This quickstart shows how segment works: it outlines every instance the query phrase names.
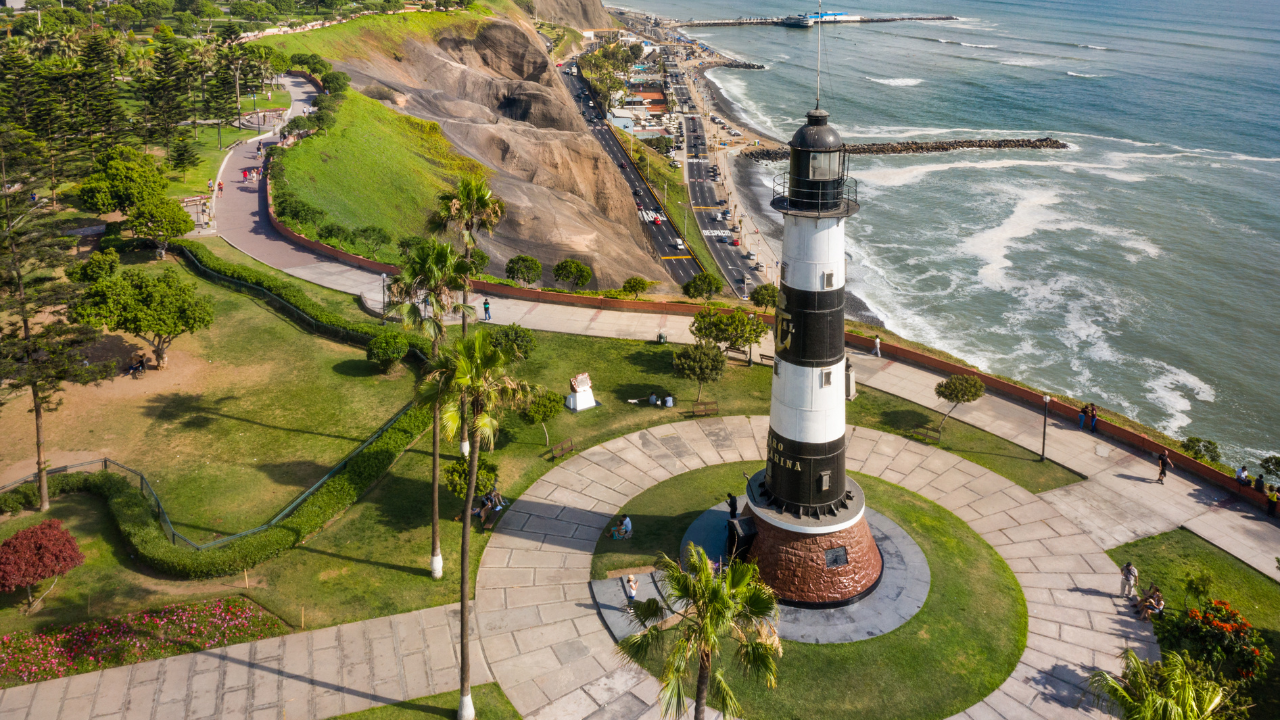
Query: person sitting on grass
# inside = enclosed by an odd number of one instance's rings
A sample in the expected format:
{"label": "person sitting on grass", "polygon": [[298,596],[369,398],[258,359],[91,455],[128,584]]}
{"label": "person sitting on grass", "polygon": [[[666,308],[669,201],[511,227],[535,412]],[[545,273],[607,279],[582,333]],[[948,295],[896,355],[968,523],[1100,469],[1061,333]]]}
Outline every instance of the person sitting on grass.
{"label": "person sitting on grass", "polygon": [[1146,591],[1137,599],[1130,603],[1131,607],[1140,607],[1161,591],[1159,587],[1153,583],[1151,583]]}
{"label": "person sitting on grass", "polygon": [[667,392],[663,401],[663,405],[667,408],[671,408],[674,407],[674,399],[671,393]]}
{"label": "person sitting on grass", "polygon": [[130,363],[125,372],[125,374],[130,374],[139,370],[145,369],[145,355],[139,352],[135,352],[130,359]]}
{"label": "person sitting on grass", "polygon": [[657,391],[652,391],[649,397],[649,401],[650,405],[658,405],[659,401]]}
{"label": "person sitting on grass", "polygon": [[1158,591],[1143,604],[1139,614],[1139,620],[1150,623],[1152,614],[1161,614],[1165,605],[1162,594]]}
{"label": "person sitting on grass", "polygon": [[624,514],[620,522],[612,528],[612,539],[619,540],[629,539],[632,534],[632,524],[628,515]]}

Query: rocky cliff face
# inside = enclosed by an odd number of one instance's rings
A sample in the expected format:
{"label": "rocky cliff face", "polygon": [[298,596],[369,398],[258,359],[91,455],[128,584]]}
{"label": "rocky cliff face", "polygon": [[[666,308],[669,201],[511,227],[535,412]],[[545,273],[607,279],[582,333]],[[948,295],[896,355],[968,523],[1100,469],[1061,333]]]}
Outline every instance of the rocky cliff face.
{"label": "rocky cliff face", "polygon": [[669,282],[669,278],[655,258],[637,216],[628,187],[584,124],[555,67],[529,30],[503,19],[486,24],[474,38],[446,34],[435,42],[425,38],[407,40],[398,53],[400,60],[372,52],[369,57],[336,62],[334,67],[352,75],[354,87],[377,97],[388,97],[387,88],[398,95],[386,103],[399,111],[439,123],[454,147],[496,171],[490,185],[507,203],[507,216],[492,238],[482,238],[481,245],[493,258],[491,269],[501,276],[501,267],[511,255],[530,254],[549,266],[571,256],[593,266],[600,287],[615,287],[632,274]]}
{"label": "rocky cliff face", "polygon": [[600,0],[534,0],[538,13],[538,18],[545,21],[568,26],[581,30],[586,29],[600,29],[613,27],[613,21],[604,8]]}

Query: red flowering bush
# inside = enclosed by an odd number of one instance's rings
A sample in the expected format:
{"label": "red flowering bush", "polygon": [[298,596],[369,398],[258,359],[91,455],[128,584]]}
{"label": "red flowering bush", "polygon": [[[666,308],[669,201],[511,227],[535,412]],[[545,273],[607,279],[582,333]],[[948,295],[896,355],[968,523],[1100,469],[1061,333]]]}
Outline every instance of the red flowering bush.
{"label": "red flowering bush", "polygon": [[1162,648],[1167,650],[1184,649],[1190,652],[1193,658],[1209,663],[1228,677],[1236,676],[1247,682],[1263,677],[1275,658],[1258,631],[1237,611],[1224,600],[1214,600],[1197,609],[1191,608],[1181,615],[1169,614],[1155,623],[1155,631]]}
{"label": "red flowering bush", "polygon": [[0,593],[10,593],[19,588],[26,588],[29,605],[33,604],[32,589],[38,583],[51,577],[59,576],[82,564],[85,559],[72,535],[62,528],[60,520],[52,519],[18,532],[0,544]]}
{"label": "red flowering bush", "polygon": [[0,687],[33,682],[281,635],[287,630],[278,619],[255,604],[241,597],[231,597],[190,605],[176,605],[104,620],[34,632],[23,632],[0,636]]}

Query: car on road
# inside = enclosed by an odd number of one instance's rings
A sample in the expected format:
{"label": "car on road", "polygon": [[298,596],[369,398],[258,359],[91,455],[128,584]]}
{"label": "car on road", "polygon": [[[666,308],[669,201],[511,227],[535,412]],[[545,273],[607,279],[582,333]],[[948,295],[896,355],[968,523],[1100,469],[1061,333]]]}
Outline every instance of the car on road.
{"label": "car on road", "polygon": [[594,102],[592,101],[588,101],[588,106],[590,107],[594,107]]}
{"label": "car on road", "polygon": [[730,245],[737,247],[737,246],[741,246],[741,242],[740,238],[739,238],[734,237]]}
{"label": "car on road", "polygon": [[659,226],[661,226],[662,222],[661,223],[661,218],[657,216],[655,216],[653,221],[654,225]]}
{"label": "car on road", "polygon": [[620,169],[627,169],[627,164],[624,162],[619,162],[618,165]]}

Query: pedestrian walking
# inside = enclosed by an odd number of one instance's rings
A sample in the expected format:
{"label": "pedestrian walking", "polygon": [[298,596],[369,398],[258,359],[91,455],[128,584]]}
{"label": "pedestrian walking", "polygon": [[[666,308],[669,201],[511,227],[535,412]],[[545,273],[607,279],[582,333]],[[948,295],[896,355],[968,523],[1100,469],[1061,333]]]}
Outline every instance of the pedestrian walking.
{"label": "pedestrian walking", "polygon": [[1136,567],[1131,562],[1127,562],[1121,569],[1122,581],[1120,594],[1124,597],[1131,597],[1137,582],[1139,573]]}
{"label": "pedestrian walking", "polygon": [[491,321],[490,303],[488,298],[486,298],[483,303],[484,317],[484,321]]}
{"label": "pedestrian walking", "polygon": [[1158,478],[1158,482],[1163,485],[1169,468],[1173,467],[1167,449],[1161,452],[1158,458],[1159,471]]}
{"label": "pedestrian walking", "polygon": [[736,495],[730,492],[727,495],[728,508],[731,520],[736,519],[738,514],[738,503]]}
{"label": "pedestrian walking", "polygon": [[874,348],[873,352],[876,357],[882,357],[880,348],[881,344],[881,337],[877,334],[874,339]]}
{"label": "pedestrian walking", "polygon": [[222,181],[218,181],[217,186],[217,196],[220,197],[222,196],[224,187]]}
{"label": "pedestrian walking", "polygon": [[207,184],[208,190],[211,194],[213,191],[214,187],[214,183],[213,179],[210,179]]}
{"label": "pedestrian walking", "polygon": [[249,175],[249,170],[245,168],[242,172],[242,182],[247,183]]}

